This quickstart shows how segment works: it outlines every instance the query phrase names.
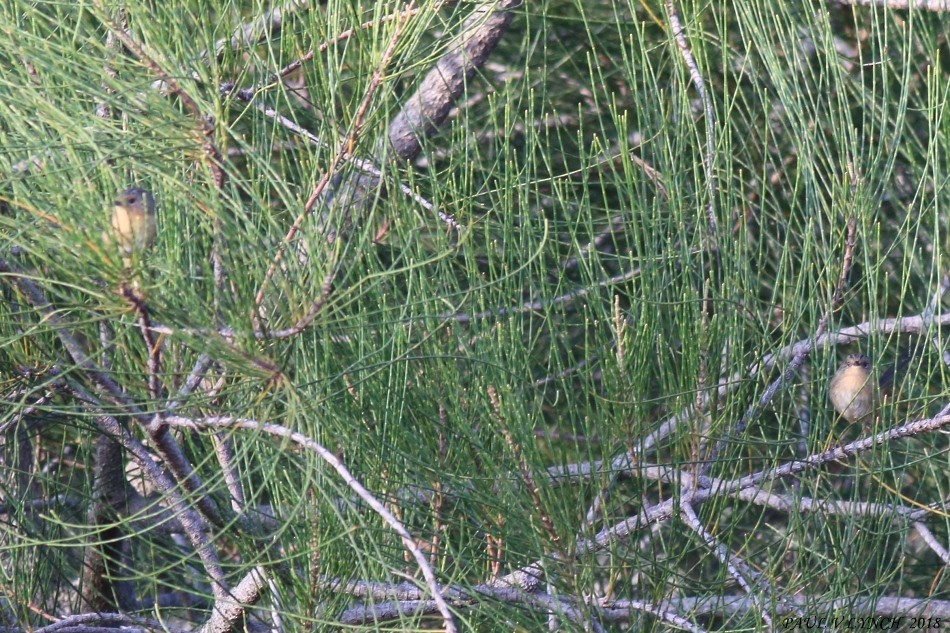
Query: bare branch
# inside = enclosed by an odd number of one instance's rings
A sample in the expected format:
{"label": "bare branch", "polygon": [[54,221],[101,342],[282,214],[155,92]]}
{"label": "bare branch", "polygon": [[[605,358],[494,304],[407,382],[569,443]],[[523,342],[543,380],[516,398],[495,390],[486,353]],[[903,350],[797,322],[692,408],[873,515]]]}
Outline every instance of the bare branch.
{"label": "bare branch", "polygon": [[733,554],[704,527],[690,503],[682,503],[680,515],[685,524],[691,529],[698,534],[741,587],[749,594],[752,601],[763,620],[770,628],[774,627],[766,605],[771,601],[772,590],[764,576],[752,568],[737,556]]}
{"label": "bare branch", "polygon": [[222,416],[194,419],[177,416],[169,416],[163,419],[166,424],[183,428],[200,429],[242,428],[256,430],[286,439],[318,455],[335,470],[347,486],[351,489],[377,513],[400,537],[405,548],[411,553],[423,575],[442,616],[446,630],[454,633],[456,629],[453,617],[443,597],[434,573],[425,556],[409,532],[383,504],[351,474],[344,464],[331,452],[323,446],[302,433],[296,432],[279,425],[259,422],[251,419]]}
{"label": "bare branch", "polygon": [[349,131],[340,144],[327,169],[314,187],[302,210],[279,245],[255,297],[255,305],[259,308],[263,302],[265,285],[270,282],[278,267],[285,251],[305,220],[309,216],[341,164],[352,152],[361,133],[365,115],[373,98],[382,82],[384,74],[392,59],[408,18],[402,21],[397,21],[389,42],[373,75],[358,107]]}
{"label": "bare branch", "polygon": [[927,10],[935,12],[950,12],[950,0],[837,0],[839,4],[846,5],[855,5],[885,7],[896,10],[910,9],[917,10]]}
{"label": "bare branch", "polygon": [[717,184],[714,161],[715,157],[715,117],[712,102],[707,92],[704,80],[683,32],[683,28],[672,0],[665,0],[665,5],[673,36],[688,69],[692,81],[703,104],[706,122],[706,150],[703,161],[705,170],[708,201],[707,206],[707,217],[710,243],[710,247],[715,248],[718,240],[718,226],[716,206]]}
{"label": "bare branch", "polygon": [[389,140],[397,155],[406,161],[414,158],[421,149],[421,141],[435,132],[447,117],[455,101],[462,93],[467,82],[482,65],[505,33],[513,17],[510,10],[519,5],[522,0],[499,0],[478,3],[465,21],[445,53],[422,81],[416,91],[407,101],[400,112],[391,122],[389,128]]}

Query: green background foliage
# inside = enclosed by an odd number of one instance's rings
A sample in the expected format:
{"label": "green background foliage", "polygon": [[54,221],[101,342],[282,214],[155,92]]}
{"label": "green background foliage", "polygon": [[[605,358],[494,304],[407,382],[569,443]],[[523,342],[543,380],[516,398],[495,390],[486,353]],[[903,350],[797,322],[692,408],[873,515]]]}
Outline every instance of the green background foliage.
{"label": "green background foliage", "polygon": [[[924,313],[947,273],[948,56],[947,14],[788,0],[674,3],[714,114],[712,129],[662,2],[525,2],[486,65],[474,74],[449,121],[411,162],[399,161],[387,148],[387,127],[474,5],[425,2],[406,20],[378,89],[372,85],[404,5],[338,0],[285,12],[281,28],[251,42],[216,46],[270,8],[254,3],[179,1],[152,5],[15,1],[0,8],[0,256],[18,272],[0,276],[0,426],[3,430],[0,625],[42,626],[41,615],[82,612],[75,590],[83,553],[96,528],[86,523],[98,414],[129,418],[124,406],[79,401],[58,386],[65,379],[97,394],[95,380],[67,354],[56,331],[65,328],[143,410],[162,416],[202,353],[216,361],[207,381],[222,380],[217,394],[200,388],[180,403],[182,417],[229,416],[285,426],[328,446],[424,546],[441,583],[475,587],[541,559],[549,595],[649,602],[747,594],[703,540],[675,516],[578,555],[579,542],[683,491],[682,472],[732,479],[821,451],[858,435],[827,406],[826,382],[845,351],[819,345],[794,379],[739,429],[738,423],[790,361],[760,370],[763,357],[814,337],[824,314],[832,327],[867,326],[847,351],[865,351],[884,368],[908,348],[920,350],[873,430],[939,411],[948,382],[939,327],[921,337],[883,333],[881,321]],[[867,613],[851,599],[901,595],[946,601],[942,562],[903,518],[804,510],[800,499],[876,502],[915,508],[947,497],[947,440],[933,433],[899,441],[775,485],[793,504],[785,510],[721,495],[696,508],[701,522],[727,550],[760,574],[745,609],[666,608],[705,630],[754,629],[783,613],[783,601],[804,595],[804,613]],[[229,430],[247,507],[272,515],[277,526],[263,537],[231,523],[215,528],[214,543],[231,582],[259,564],[272,574],[257,614],[278,613],[286,630],[322,629],[362,602],[326,584],[329,578],[397,583],[422,578],[397,537],[316,455],[261,432]],[[184,631],[206,620],[212,593],[192,548],[140,514],[118,520],[130,547],[143,616],[155,617],[150,601],[176,593],[182,606],[162,612]],[[103,240],[114,192],[134,184],[154,191],[160,213],[158,242],[132,271],[152,324],[162,326],[161,398],[149,396],[147,358],[135,311],[116,290],[130,274]],[[265,278],[284,236],[357,123],[353,153],[380,166],[388,187],[370,209],[351,217],[346,203],[319,208],[304,223],[271,282]],[[455,612],[467,631],[539,630],[549,624],[544,610],[487,599]],[[196,118],[140,56],[106,41],[123,8],[130,38],[194,101],[224,158],[225,183],[216,185]],[[177,436],[215,505],[231,506],[209,431],[177,430]],[[327,300],[307,330],[282,340],[255,337],[255,318],[269,331],[290,327],[306,314],[335,270]],[[40,286],[60,319],[50,320],[14,289],[20,275]],[[607,630],[676,628],[666,619],[634,609],[627,623],[603,623]],[[840,303],[832,303],[854,219],[854,259]],[[366,629],[432,627],[433,616],[403,615]],[[312,49],[317,52],[286,85],[272,75]],[[320,140],[312,144],[256,106],[271,108]],[[939,511],[926,524],[944,544],[948,521]],[[609,465],[627,450],[637,462],[618,475]],[[25,464],[13,438],[28,438],[35,461]],[[212,253],[217,247],[227,281],[215,284]],[[398,190],[399,182],[435,206],[429,210]],[[668,481],[646,474],[652,463],[671,468]],[[320,230],[325,225],[350,227],[332,242]],[[250,104],[224,85],[256,89]],[[670,434],[654,435],[676,413],[680,422]],[[580,464],[596,471],[588,477],[565,475]],[[591,523],[584,516],[597,498],[603,507]],[[352,179],[357,169],[345,162],[335,175]],[[702,462],[722,439],[715,463]],[[352,35],[317,51],[349,28]],[[356,113],[369,92],[367,116]]]}

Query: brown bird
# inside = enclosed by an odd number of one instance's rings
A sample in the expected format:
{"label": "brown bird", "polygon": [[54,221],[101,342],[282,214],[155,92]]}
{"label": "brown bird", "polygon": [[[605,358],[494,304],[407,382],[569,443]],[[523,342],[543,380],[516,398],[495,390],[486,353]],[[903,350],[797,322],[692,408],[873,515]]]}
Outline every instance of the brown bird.
{"label": "brown bird", "polygon": [[918,348],[913,346],[900,353],[897,362],[880,373],[879,378],[875,379],[871,360],[865,354],[854,354],[848,355],[831,380],[829,387],[829,397],[836,411],[850,422],[860,421],[866,425],[872,421],[881,404],[891,393],[893,387],[903,376],[912,359],[918,352]]}
{"label": "brown bird", "polygon": [[870,421],[880,405],[880,391],[878,383],[871,373],[872,366],[869,358],[863,354],[849,354],[832,378],[829,387],[829,398],[836,411],[847,420],[851,422],[860,421],[866,424]]}
{"label": "brown bird", "polygon": [[143,252],[153,245],[157,230],[154,198],[150,192],[141,188],[133,187],[120,192],[115,200],[111,219],[112,233],[127,265],[130,257],[134,254]]}

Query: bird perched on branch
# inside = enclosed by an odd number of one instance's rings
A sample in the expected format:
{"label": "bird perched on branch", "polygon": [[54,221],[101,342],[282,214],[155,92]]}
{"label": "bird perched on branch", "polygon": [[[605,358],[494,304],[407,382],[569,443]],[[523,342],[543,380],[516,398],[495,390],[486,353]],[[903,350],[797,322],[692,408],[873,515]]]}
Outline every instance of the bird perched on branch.
{"label": "bird perched on branch", "polygon": [[872,421],[880,406],[882,399],[889,395],[895,381],[895,376],[905,368],[910,360],[911,354],[907,353],[902,355],[897,364],[881,374],[879,379],[873,376],[871,360],[865,354],[849,354],[832,378],[829,387],[829,397],[834,408],[842,417],[851,422],[859,421],[867,425]]}
{"label": "bird perched on branch", "polygon": [[832,404],[837,412],[850,422],[861,421],[867,423],[878,409],[880,399],[879,386],[876,379],[871,375],[871,361],[865,354],[849,354],[830,381],[829,396]]}
{"label": "bird perched on branch", "polygon": [[[141,188],[133,187],[120,192],[115,200],[111,219],[112,237],[118,245],[126,265],[130,265],[132,256],[144,252],[153,245],[157,230],[154,198],[150,192]],[[107,241],[111,241],[110,237],[106,236]]]}

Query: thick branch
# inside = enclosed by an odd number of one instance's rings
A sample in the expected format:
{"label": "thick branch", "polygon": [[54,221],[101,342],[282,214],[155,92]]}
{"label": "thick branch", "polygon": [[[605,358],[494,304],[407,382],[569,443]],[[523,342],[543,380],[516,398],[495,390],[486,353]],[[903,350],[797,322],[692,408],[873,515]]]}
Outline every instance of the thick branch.
{"label": "thick branch", "polygon": [[456,99],[462,94],[466,83],[484,63],[506,31],[513,17],[510,10],[520,4],[520,0],[500,0],[496,2],[481,2],[465,21],[459,33],[450,44],[447,51],[423,80],[416,91],[405,104],[402,110],[390,123],[389,140],[397,155],[406,160],[411,160],[420,152],[422,139],[431,135],[446,119]]}

